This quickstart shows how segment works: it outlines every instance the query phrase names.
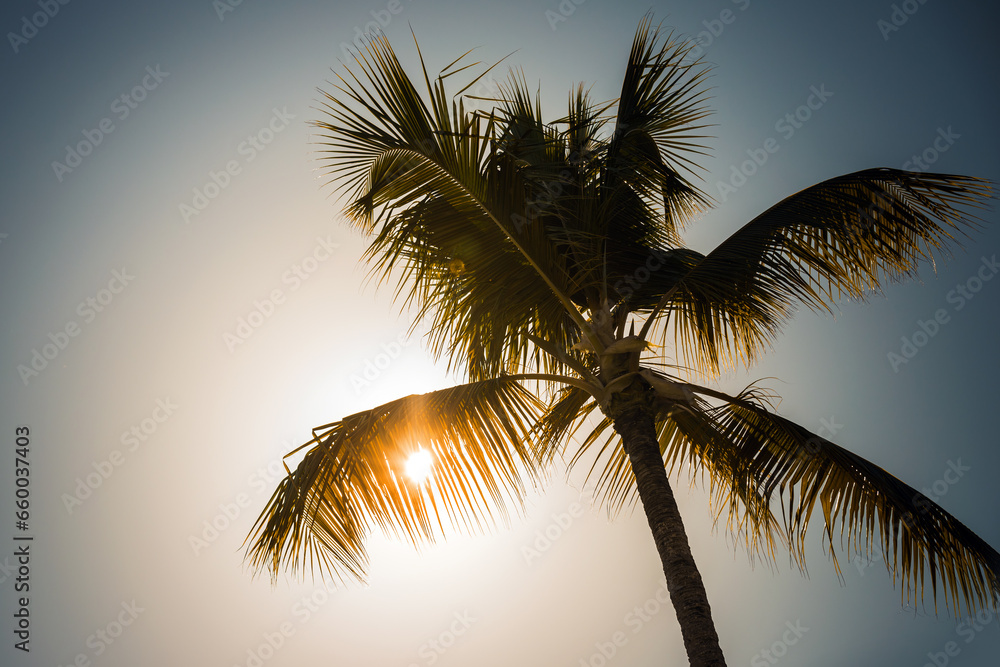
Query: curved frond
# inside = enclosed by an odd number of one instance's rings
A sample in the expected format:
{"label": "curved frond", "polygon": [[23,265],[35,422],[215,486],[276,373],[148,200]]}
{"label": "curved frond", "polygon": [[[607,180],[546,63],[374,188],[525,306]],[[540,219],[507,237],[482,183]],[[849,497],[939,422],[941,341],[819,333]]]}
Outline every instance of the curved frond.
{"label": "curved frond", "polygon": [[[701,142],[708,137],[700,132],[709,127],[701,122],[710,114],[702,86],[710,70],[701,60],[690,60],[689,55],[696,43],[673,37],[673,32],[662,37],[660,29],[651,27],[651,17],[646,15],[638,28],[629,58],[617,107],[614,133],[608,144],[602,187],[603,199],[612,204],[611,212],[617,218],[627,217],[626,226],[631,226],[644,219],[657,227],[655,233],[661,241],[649,245],[680,245],[679,231],[690,218],[711,206],[709,198],[682,174],[703,168],[694,161],[707,154],[707,147]],[[624,221],[620,220],[608,229],[609,234]],[[661,215],[649,215],[659,210]]]}
{"label": "curved frond", "polygon": [[367,233],[376,234],[367,256],[383,279],[400,268],[399,293],[404,301],[418,304],[420,315],[435,317],[430,333],[431,351],[466,369],[475,380],[511,371],[524,361],[528,349],[519,332],[530,331],[549,340],[571,340],[587,334],[585,320],[570,296],[577,291],[566,261],[540,225],[527,224],[532,190],[515,158],[502,151],[502,118],[466,112],[461,95],[448,97],[444,79],[464,69],[453,63],[432,82],[425,69],[426,99],[417,89],[382,35],[371,42],[357,62],[360,72],[340,76],[336,95],[325,92],[327,120],[314,123],[320,129],[326,172],[348,199],[347,214]]}
{"label": "curved frond", "polygon": [[599,406],[593,396],[582,388],[575,386],[565,386],[558,390],[547,408],[545,413],[536,425],[535,432],[537,436],[539,455],[547,464],[563,451],[567,443],[582,426],[585,421]]}
{"label": "curved frond", "polygon": [[[283,479],[250,532],[248,555],[254,569],[268,568],[274,578],[282,565],[293,571],[306,568],[363,579],[367,562],[365,540],[373,527],[416,544],[433,541],[446,522],[463,530],[482,531],[498,518],[506,520],[511,502],[519,506],[527,487],[540,479],[541,461],[532,443],[531,432],[545,407],[515,380],[503,377],[403,398],[314,429],[312,439],[303,447],[310,447],[296,469]],[[432,473],[422,486],[407,478],[404,471],[407,458],[419,448],[432,454]]]}
{"label": "curved frond", "polygon": [[746,476],[740,483],[752,483],[762,497],[779,501],[787,539],[798,562],[803,563],[806,533],[815,508],[821,509],[826,542],[839,574],[834,539],[837,534],[849,553],[871,556],[874,547],[880,547],[893,578],[901,581],[903,597],[918,591],[921,599],[928,584],[936,606],[939,589],[943,594],[946,606],[958,614],[962,605],[972,614],[980,607],[1000,606],[1000,554],[975,533],[934,502],[877,465],[768,410],[753,389],[736,397],[688,384],[693,391],[724,401],[710,411],[722,437],[714,446],[726,446],[725,456],[735,464],[732,468]]}
{"label": "curved frond", "polygon": [[705,256],[662,297],[658,308],[672,319],[678,345],[690,363],[713,374],[740,361],[750,365],[764,346],[772,342],[781,324],[792,315],[795,300],[815,309],[830,311],[830,303],[841,296],[860,298],[881,289],[884,280],[897,281],[914,274],[921,259],[933,260],[934,251],[947,254],[956,234],[976,225],[979,220],[962,207],[984,208],[991,189],[988,181],[971,177],[911,172],[882,168],[844,175],[820,183],[786,198],[752,220]]}
{"label": "curved frond", "polygon": [[[685,383],[675,382],[665,374],[646,369],[639,373],[652,382],[657,412],[655,421],[660,448],[668,475],[680,475],[682,466],[686,466],[693,484],[699,480],[707,482],[716,523],[725,516],[726,528],[738,543],[743,543],[751,560],[759,559],[772,564],[775,560],[775,544],[787,544],[785,533],[770,506],[770,499],[742,469],[744,461],[732,455],[730,436],[717,422],[713,407],[690,391]],[[594,445],[599,445],[586,479],[595,478],[595,496],[612,516],[639,501],[634,476],[626,453],[610,419],[605,418],[588,436],[573,457],[573,465]]]}

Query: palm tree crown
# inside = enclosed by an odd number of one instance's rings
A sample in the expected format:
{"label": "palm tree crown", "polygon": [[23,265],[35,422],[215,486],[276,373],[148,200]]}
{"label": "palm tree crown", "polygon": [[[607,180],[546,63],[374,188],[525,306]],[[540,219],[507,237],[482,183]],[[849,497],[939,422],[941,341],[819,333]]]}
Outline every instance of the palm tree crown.
{"label": "palm tree crown", "polygon": [[[558,457],[591,461],[599,498],[613,510],[641,501],[656,542],[692,664],[723,664],[703,587],[690,555],[666,476],[681,466],[706,474],[717,509],[751,554],[771,561],[782,544],[802,566],[807,529],[818,506],[835,567],[834,534],[852,554],[881,550],[904,591],[941,593],[948,608],[996,606],[1000,597],[1000,554],[939,506],[883,469],[775,413],[771,395],[753,384],[735,397],[702,384],[723,370],[753,363],[800,303],[822,312],[843,296],[861,298],[907,276],[973,226],[991,188],[979,178],[877,168],[832,178],[788,197],[760,214],[706,255],[682,246],[681,231],[712,202],[691,180],[704,149],[706,66],[689,56],[691,45],[653,28],[647,16],[636,33],[618,100],[594,103],[582,86],[571,92],[566,117],[544,123],[539,99],[515,70],[500,88],[488,112],[467,110],[465,94],[485,73],[450,95],[445,84],[470,67],[463,55],[432,80],[421,60],[425,96],[405,72],[388,42],[379,36],[325,97],[321,129],[325,170],[348,201],[345,212],[372,240],[365,256],[381,279],[397,278],[399,294],[429,328],[428,349],[466,377],[466,384],[394,401],[316,428],[299,465],[280,483],[251,532],[250,561],[260,569],[318,567],[340,576],[365,577],[365,538],[374,526],[418,544],[439,536],[446,522],[477,531],[505,518]],[[434,456],[434,473],[422,486],[403,474],[408,454],[422,447]]]}

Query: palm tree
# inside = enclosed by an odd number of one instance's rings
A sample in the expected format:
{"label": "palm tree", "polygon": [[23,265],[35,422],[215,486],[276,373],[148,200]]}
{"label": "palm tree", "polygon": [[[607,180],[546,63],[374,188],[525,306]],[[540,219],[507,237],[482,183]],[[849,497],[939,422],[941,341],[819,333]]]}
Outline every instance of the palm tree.
{"label": "palm tree", "polygon": [[[982,208],[989,196],[990,183],[976,178],[878,168],[832,178],[786,198],[750,221],[707,255],[682,247],[680,232],[711,200],[689,180],[704,149],[706,66],[688,57],[691,45],[653,28],[647,15],[637,29],[619,99],[596,104],[582,87],[570,92],[567,116],[547,124],[521,73],[513,70],[486,112],[468,110],[465,93],[485,72],[451,96],[445,89],[450,77],[467,70],[466,53],[431,80],[420,56],[427,96],[422,96],[383,36],[376,37],[326,97],[321,122],[324,168],[348,200],[344,213],[372,239],[365,257],[381,280],[397,279],[399,296],[429,327],[428,348],[469,380],[464,385],[402,398],[314,429],[301,463],[282,480],[250,533],[248,558],[255,568],[313,570],[362,579],[366,568],[365,540],[373,526],[417,544],[440,537],[446,523],[475,531],[504,520],[573,441],[570,465],[589,459],[599,499],[614,511],[640,501],[650,525],[691,665],[725,664],[705,591],[667,477],[682,466],[708,477],[715,506],[750,554],[772,561],[781,545],[803,566],[806,533],[818,506],[835,567],[833,536],[838,529],[849,553],[882,551],[905,593],[941,592],[950,611],[996,606],[1000,597],[1000,554],[939,506],[883,469],[775,413],[771,394],[754,384],[734,396],[702,384],[723,370],[753,363],[799,302],[822,312],[842,296],[861,298],[908,274],[978,221],[963,208]],[[435,472],[421,485],[404,475],[407,458],[419,448],[431,453]]]}

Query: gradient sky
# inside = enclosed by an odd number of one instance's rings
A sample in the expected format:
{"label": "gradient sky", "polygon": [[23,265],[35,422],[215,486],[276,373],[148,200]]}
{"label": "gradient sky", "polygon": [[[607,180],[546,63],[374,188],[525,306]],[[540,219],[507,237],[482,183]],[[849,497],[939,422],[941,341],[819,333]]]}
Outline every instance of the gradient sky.
{"label": "gradient sky", "polygon": [[[410,324],[358,264],[365,240],[345,226],[318,170],[309,120],[347,42],[376,19],[416,76],[411,27],[433,72],[473,46],[480,60],[522,66],[532,87],[540,80],[549,117],[557,119],[574,84],[590,83],[598,100],[616,97],[636,24],[651,5],[633,1],[539,2],[242,2],[221,13],[221,2],[70,2],[33,32],[24,22],[53,2],[17,0],[0,9],[3,116],[0,240],[2,465],[0,579],[3,665],[253,665],[262,648],[266,667],[327,662],[351,666],[601,665],[600,645],[625,636],[608,665],[684,664],[683,649],[672,609],[656,601],[663,575],[642,512],[609,521],[579,477],[554,470],[551,483],[531,497],[526,515],[488,537],[458,537],[423,551],[375,536],[368,585],[326,586],[315,580],[251,578],[240,545],[277,482],[280,457],[308,438],[310,428],[403,395],[454,383],[414,338],[363,387],[354,381]],[[819,3],[712,0],[652,4],[655,17],[700,40],[713,65],[714,155],[705,161],[705,188],[721,205],[688,230],[688,243],[704,252],[770,204],[818,181],[872,166],[900,167],[927,151],[930,170],[1000,179],[995,6],[987,2]],[[864,304],[842,303],[835,317],[802,311],[759,366],[720,380],[730,390],[762,377],[784,398],[779,412],[877,462],[916,488],[935,489],[941,504],[995,546],[1000,546],[1000,451],[995,423],[1000,281],[985,282],[970,301],[948,297],[1000,252],[1000,220],[994,210],[954,258]],[[683,479],[677,495],[730,665],[762,664],[764,649],[784,653],[775,664],[920,666],[955,641],[960,667],[996,665],[1000,626],[995,620],[972,630],[933,608],[906,609],[884,566],[844,563],[839,582],[814,525],[806,579],[782,559],[777,571],[751,565],[721,527],[714,532],[706,494]],[[14,428],[31,429],[31,654],[13,650]],[[716,184],[772,136],[780,148],[724,202]],[[894,369],[887,356],[943,308],[948,319],[909,362]],[[827,100],[791,133],[779,121],[808,101],[813,89],[827,91]],[[536,559],[523,551],[573,509],[572,523]],[[35,377],[18,371],[52,340],[65,344]],[[255,308],[270,313],[239,346],[226,339]],[[89,135],[97,145],[68,171],[52,166]],[[65,497],[102,470],[107,474],[86,498],[68,508]],[[214,175],[220,187],[197,215],[183,215]]]}

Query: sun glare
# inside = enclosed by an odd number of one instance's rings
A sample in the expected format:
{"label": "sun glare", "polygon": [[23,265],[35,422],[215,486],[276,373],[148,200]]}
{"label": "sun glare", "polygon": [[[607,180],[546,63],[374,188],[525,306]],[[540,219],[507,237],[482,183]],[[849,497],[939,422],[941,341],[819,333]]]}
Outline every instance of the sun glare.
{"label": "sun glare", "polygon": [[421,484],[430,476],[433,462],[431,454],[427,451],[423,449],[419,449],[410,456],[405,465],[407,476],[417,484]]}

